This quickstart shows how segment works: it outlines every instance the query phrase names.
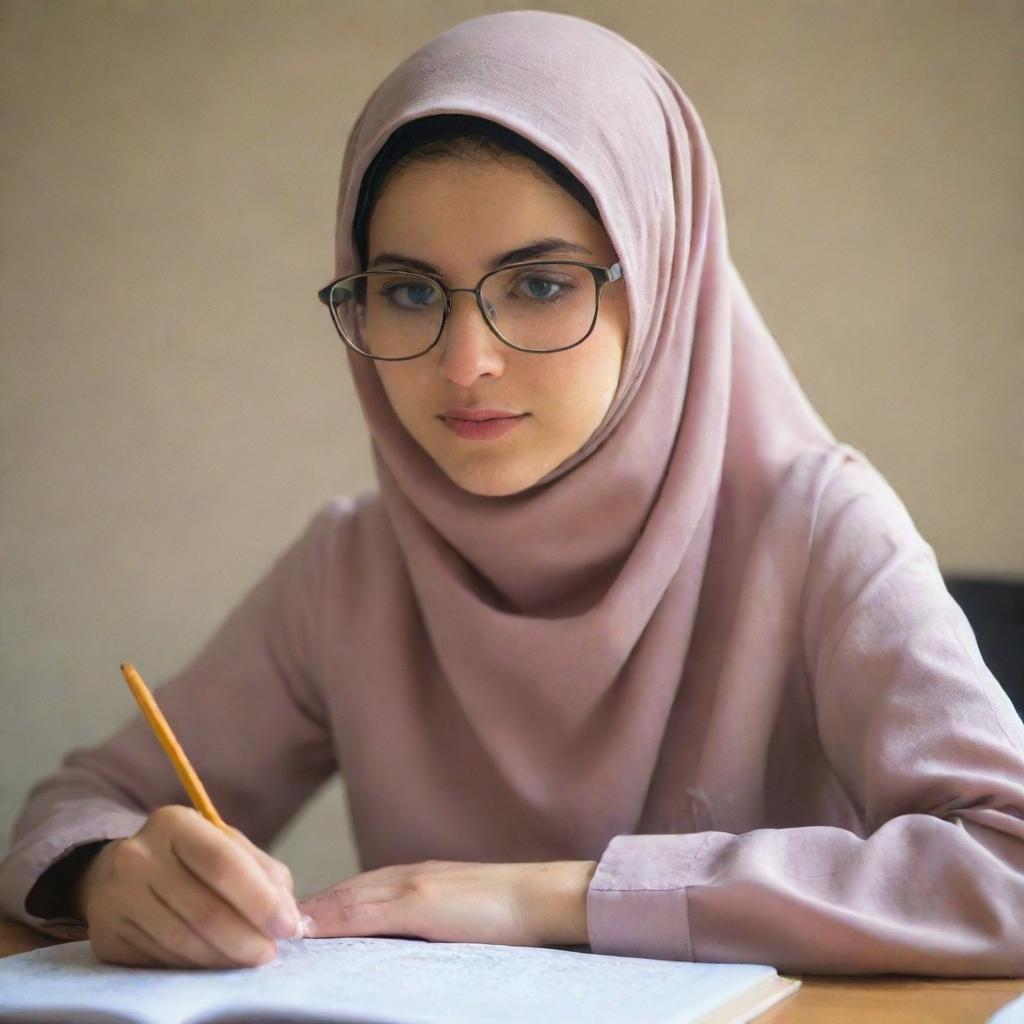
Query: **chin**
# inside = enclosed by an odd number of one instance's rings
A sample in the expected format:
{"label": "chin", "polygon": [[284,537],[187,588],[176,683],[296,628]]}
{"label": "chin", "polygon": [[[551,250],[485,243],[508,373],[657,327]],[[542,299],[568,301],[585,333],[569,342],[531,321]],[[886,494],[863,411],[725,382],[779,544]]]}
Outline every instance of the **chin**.
{"label": "chin", "polygon": [[543,472],[528,471],[521,467],[510,466],[504,467],[495,466],[470,468],[464,467],[443,467],[450,480],[462,489],[480,496],[496,497],[512,495],[523,491],[541,479]]}

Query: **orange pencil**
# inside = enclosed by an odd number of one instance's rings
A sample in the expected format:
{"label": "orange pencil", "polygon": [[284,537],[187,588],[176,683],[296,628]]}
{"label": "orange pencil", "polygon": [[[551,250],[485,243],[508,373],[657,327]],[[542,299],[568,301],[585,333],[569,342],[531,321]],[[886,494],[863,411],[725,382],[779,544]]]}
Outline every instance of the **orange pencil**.
{"label": "orange pencil", "polygon": [[[237,842],[238,836],[221,818],[200,780],[147,686],[131,663],[123,663],[120,667],[125,680],[145,717],[171,761],[180,780],[194,806],[207,820]],[[301,914],[294,939],[312,935],[313,920],[309,916]]]}
{"label": "orange pencil", "polygon": [[207,820],[235,839],[234,832],[221,818],[147,686],[131,663],[123,663],[120,667],[124,677],[139,706],[161,745],[169,757],[179,778],[194,806]]}

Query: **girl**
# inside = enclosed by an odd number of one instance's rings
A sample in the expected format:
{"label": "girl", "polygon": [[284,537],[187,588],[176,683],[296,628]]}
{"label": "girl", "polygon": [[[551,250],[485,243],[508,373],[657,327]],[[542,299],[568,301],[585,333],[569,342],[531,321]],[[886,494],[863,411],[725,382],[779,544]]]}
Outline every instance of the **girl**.
{"label": "girl", "polygon": [[[1018,975],[1024,972],[1024,727],[980,656],[972,633],[901,501],[861,452],[835,440],[805,398],[731,262],[717,169],[698,115],[672,77],[616,33],[567,15],[518,10],[475,18],[444,33],[403,62],[371,96],[348,139],[340,185],[335,279],[320,294],[344,343],[372,440],[380,492],[328,502],[186,669],[159,688],[158,698],[221,812],[240,829],[234,842],[189,809],[149,728],[137,717],[98,747],[76,750],[29,794],[0,873],[1,908],[50,934],[89,938],[99,956],[115,962],[207,966],[264,963],[304,912],[315,936],[388,935],[509,944],[589,944],[596,952],[692,960],[766,962],[790,972]],[[345,778],[364,872],[296,902],[287,869],[261,850],[334,770]]]}

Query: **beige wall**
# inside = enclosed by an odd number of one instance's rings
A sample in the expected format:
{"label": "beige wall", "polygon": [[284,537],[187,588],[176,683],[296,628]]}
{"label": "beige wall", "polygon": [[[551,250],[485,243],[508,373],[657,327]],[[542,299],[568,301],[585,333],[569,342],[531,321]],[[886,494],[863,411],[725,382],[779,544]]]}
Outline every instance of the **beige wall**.
{"label": "beige wall", "polygon": [[[469,16],[514,5],[461,2],[313,2],[37,2],[3,3],[2,289],[2,670],[0,717],[0,827],[5,834],[29,785],[70,747],[98,741],[133,709],[117,663],[132,659],[153,684],[180,667],[326,496],[373,485],[365,437],[339,344],[314,291],[330,277],[336,179],[346,132],[370,91],[397,61],[434,34]],[[595,1],[546,5],[600,21],[637,42],[675,75],[701,112],[720,165],[734,259],[809,395],[838,436],[863,449],[894,485],[947,569],[1024,572],[1022,429],[1020,120],[1022,5],[1014,0],[803,0]],[[355,870],[334,784],[318,796],[277,847],[305,892]]]}

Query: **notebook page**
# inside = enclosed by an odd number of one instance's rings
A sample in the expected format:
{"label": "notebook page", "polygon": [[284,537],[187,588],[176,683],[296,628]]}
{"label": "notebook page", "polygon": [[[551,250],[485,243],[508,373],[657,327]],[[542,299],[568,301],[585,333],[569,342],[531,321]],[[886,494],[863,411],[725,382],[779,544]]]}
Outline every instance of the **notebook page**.
{"label": "notebook page", "polygon": [[988,1024],[1024,1024],[1024,994],[1004,1006],[989,1018]]}
{"label": "notebook page", "polygon": [[120,967],[98,962],[86,941],[52,946],[0,960],[0,1011],[49,1007],[106,1011],[149,1024],[182,1024],[232,1016],[256,1018],[265,1015],[369,1024],[478,1024],[482,1019],[495,1024],[574,1024],[582,1019],[594,1024],[689,1024],[727,999],[775,973],[773,968],[760,966],[696,964],[594,954],[585,951],[379,938],[302,939],[303,952],[260,967],[227,971],[186,971]]}

